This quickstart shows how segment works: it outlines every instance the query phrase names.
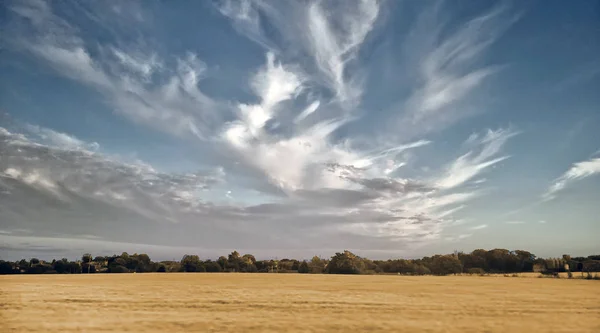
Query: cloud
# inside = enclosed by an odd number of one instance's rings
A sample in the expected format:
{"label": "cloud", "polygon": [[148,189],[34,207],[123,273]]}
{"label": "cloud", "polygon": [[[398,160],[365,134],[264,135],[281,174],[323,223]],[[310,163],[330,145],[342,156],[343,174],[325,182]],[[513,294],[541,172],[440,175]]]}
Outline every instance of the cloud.
{"label": "cloud", "polygon": [[[0,130],[0,186],[8,189],[15,200],[21,200],[32,190],[38,193],[65,202],[59,205],[70,205],[82,199],[128,210],[150,219],[175,219],[178,213],[200,209],[204,204],[197,193],[223,181],[220,172],[177,174],[169,174],[158,172],[148,165],[141,163],[129,164],[95,151],[84,149],[90,145],[76,138],[60,135],[58,140],[50,134],[57,133],[51,130],[39,127],[27,126],[34,129],[33,133],[43,140],[43,143],[36,142],[31,138],[21,134],[12,133],[5,129]],[[5,211],[19,210],[5,202]],[[43,213],[43,207],[37,207]],[[32,198],[36,195],[30,194]]]}
{"label": "cloud", "polygon": [[64,133],[57,132],[53,130],[46,128],[42,128],[38,126],[28,124],[24,127],[28,132],[39,138],[39,140],[64,148],[69,149],[79,149],[96,150],[99,148],[99,144],[95,142],[87,143],[74,137]]}
{"label": "cloud", "polygon": [[435,2],[417,15],[408,35],[402,42],[403,55],[399,61],[405,78],[399,82],[408,87],[409,93],[408,97],[400,101],[391,108],[396,116],[400,110],[400,115],[395,117],[393,124],[406,130],[400,135],[405,138],[409,138],[431,132],[441,131],[459,120],[482,111],[480,105],[482,95],[475,95],[496,73],[503,69],[503,65],[486,62],[486,55],[490,48],[519,17],[508,15],[507,6],[500,5],[456,25],[452,24],[453,20],[446,15],[453,10],[443,2]]}
{"label": "cloud", "polygon": [[483,225],[479,225],[469,228],[472,230],[479,230],[489,227],[485,224],[481,224]]}
{"label": "cloud", "polygon": [[[332,22],[328,21],[334,16],[328,16],[324,9],[317,3],[311,4],[308,9],[308,21],[309,39],[318,68],[324,75],[329,86],[333,88],[338,98],[343,102],[356,100],[362,94],[357,87],[347,80],[345,72],[347,62],[353,59],[356,55],[356,49],[361,45],[372,28],[379,13],[378,1],[362,0],[358,4],[342,8],[345,14],[334,17],[343,18],[338,22]],[[333,29],[332,25],[337,23],[339,29],[338,35]]]}
{"label": "cloud", "polygon": [[[357,103],[362,94],[361,80],[357,75],[357,71],[349,71],[357,57],[359,49],[373,29],[380,12],[379,2],[374,0],[362,0],[353,5],[342,2],[336,3],[326,3],[315,1],[294,3],[251,1],[240,2],[228,1],[220,2],[219,11],[231,20],[238,31],[272,52],[279,54],[288,53],[293,49],[309,58],[317,74],[311,77],[311,83],[327,88],[335,96],[335,100],[347,107]],[[276,36],[270,36],[262,26],[268,25],[276,27],[281,40],[293,41],[285,48],[277,47]]]}
{"label": "cloud", "polygon": [[227,111],[197,88],[206,66],[193,52],[175,59],[175,64],[168,68],[156,53],[146,50],[143,46],[132,43],[125,47],[100,44],[94,49],[87,45],[79,34],[78,29],[60,17],[56,16],[48,3],[39,1],[25,1],[14,5],[10,8],[20,18],[27,19],[32,35],[24,36],[19,25],[8,25],[6,31],[12,31],[13,38],[8,38],[8,42],[47,62],[59,74],[89,86],[107,97],[107,101],[119,112],[135,122],[142,123],[178,136],[192,135],[204,139],[209,136],[217,121]]}
{"label": "cloud", "polygon": [[544,220],[540,220],[540,221],[537,222],[541,224],[545,224],[548,222]]}
{"label": "cloud", "polygon": [[564,174],[557,178],[544,194],[542,195],[542,199],[546,201],[556,198],[557,193],[561,191],[573,182],[592,176],[596,174],[600,173],[600,158],[592,158],[592,159],[575,163]]}
{"label": "cloud", "polygon": [[[377,124],[379,139],[359,137],[351,128],[372,110],[362,109],[365,67],[360,56],[384,11],[379,1],[339,2],[267,2],[246,0],[220,2],[219,9],[238,31],[264,48],[264,62],[241,71],[235,81],[248,94],[215,98],[203,84],[221,73],[190,50],[167,56],[144,37],[91,40],[77,20],[63,18],[52,2],[19,2],[11,7],[20,24],[8,24],[10,48],[32,56],[59,74],[100,94],[107,105],[133,122],[171,134],[181,143],[203,151],[219,152],[217,160],[202,156],[202,163],[212,166],[185,173],[168,172],[139,161],[130,161],[105,153],[98,143],[85,141],[47,128],[29,125],[20,130],[0,128],[0,204],[10,233],[20,224],[34,230],[37,238],[55,237],[66,229],[78,237],[92,235],[121,244],[146,244],[148,237],[159,246],[202,244],[207,247],[263,247],[291,249],[330,249],[351,244],[375,251],[407,250],[442,239],[446,227],[465,223],[457,216],[485,191],[461,186],[469,182],[483,184],[482,173],[509,157],[501,152],[506,141],[517,133],[509,129],[490,130],[482,134],[473,133],[460,149],[469,150],[451,162],[440,154],[441,171],[430,166],[414,165],[412,155],[436,145],[425,136],[453,108],[496,70],[496,66],[476,66],[488,46],[499,34],[496,24],[500,12],[493,11],[447,34],[434,28],[432,40],[424,38],[418,62],[418,88],[407,98],[404,113],[390,116],[408,120],[390,132]],[[119,36],[129,30],[122,8],[113,8],[116,17],[109,19],[92,11],[84,11],[89,24]],[[147,21],[140,8],[135,7],[136,27]],[[430,30],[417,26],[420,35]],[[428,169],[426,176],[413,171]],[[464,233],[455,239],[470,237]]]}
{"label": "cloud", "polygon": [[[33,134],[18,134],[0,128],[0,172],[0,187],[11,191],[10,199],[2,201],[1,207],[5,214],[4,229],[11,230],[19,226],[36,230],[36,237],[53,237],[67,226],[72,234],[93,235],[106,239],[141,242],[150,234],[177,234],[184,244],[191,244],[195,238],[216,246],[215,240],[209,240],[208,235],[223,235],[215,238],[239,241],[243,236],[286,247],[279,237],[300,232],[318,245],[326,247],[332,244],[328,237],[339,237],[335,244],[342,246],[349,237],[366,245],[373,238],[381,238],[382,244],[372,243],[370,249],[385,248],[388,241],[416,244],[439,239],[450,210],[458,211],[463,206],[453,207],[472,198],[473,193],[459,193],[440,195],[426,185],[413,180],[373,178],[338,179],[337,187],[287,188],[286,196],[274,202],[255,205],[234,205],[212,202],[210,192],[226,185],[221,170],[182,174],[160,172],[143,162],[127,163],[100,152],[83,149],[88,144],[76,138],[82,144],[76,147],[61,145]],[[359,176],[372,172],[369,167],[342,166],[334,164],[334,168],[350,170]],[[120,233],[119,230],[132,230],[144,228],[143,236]],[[223,190],[227,199],[232,199],[233,190]],[[36,210],[27,209],[28,205],[36,205]],[[38,128],[38,132],[48,133],[46,129]],[[269,234],[261,234],[262,230],[271,230]],[[164,239],[159,244],[171,244]],[[287,240],[287,246],[294,245]]]}
{"label": "cloud", "polygon": [[524,221],[520,221],[515,220],[511,221],[507,221],[504,223],[509,224],[525,224],[525,222]]}
{"label": "cloud", "polygon": [[435,182],[442,188],[453,188],[461,185],[480,174],[488,168],[502,161],[506,160],[510,156],[497,156],[508,139],[518,134],[518,133],[509,129],[500,129],[496,130],[488,130],[482,138],[472,136],[466,141],[480,148],[478,154],[474,149],[461,156],[448,166],[444,176]]}

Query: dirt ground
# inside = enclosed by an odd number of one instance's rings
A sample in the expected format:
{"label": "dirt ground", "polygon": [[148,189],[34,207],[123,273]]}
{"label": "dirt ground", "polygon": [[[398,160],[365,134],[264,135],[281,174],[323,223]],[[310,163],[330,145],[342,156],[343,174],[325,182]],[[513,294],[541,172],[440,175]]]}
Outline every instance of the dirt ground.
{"label": "dirt ground", "polygon": [[583,280],[465,276],[434,277],[301,275],[296,274],[168,274],[24,275],[0,276],[0,332],[289,332],[569,332],[600,332],[600,282]]}

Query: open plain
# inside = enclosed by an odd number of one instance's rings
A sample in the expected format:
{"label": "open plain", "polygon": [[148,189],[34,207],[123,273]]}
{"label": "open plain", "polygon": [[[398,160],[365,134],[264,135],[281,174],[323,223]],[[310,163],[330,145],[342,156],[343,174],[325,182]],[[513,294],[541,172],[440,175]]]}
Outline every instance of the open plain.
{"label": "open plain", "polygon": [[124,274],[0,276],[0,327],[2,332],[252,332],[537,332],[600,332],[600,282],[583,280],[464,276],[448,276],[444,277],[304,275],[296,274],[214,274],[173,273],[169,274]]}

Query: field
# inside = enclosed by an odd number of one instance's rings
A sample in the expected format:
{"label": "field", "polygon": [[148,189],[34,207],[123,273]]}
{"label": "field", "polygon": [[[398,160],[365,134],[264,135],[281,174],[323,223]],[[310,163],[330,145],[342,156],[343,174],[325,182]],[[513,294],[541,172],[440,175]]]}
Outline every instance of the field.
{"label": "field", "polygon": [[600,282],[583,280],[462,276],[433,277],[300,275],[296,274],[125,274],[0,276],[0,332],[65,332],[69,331],[108,332],[363,332],[600,332]]}

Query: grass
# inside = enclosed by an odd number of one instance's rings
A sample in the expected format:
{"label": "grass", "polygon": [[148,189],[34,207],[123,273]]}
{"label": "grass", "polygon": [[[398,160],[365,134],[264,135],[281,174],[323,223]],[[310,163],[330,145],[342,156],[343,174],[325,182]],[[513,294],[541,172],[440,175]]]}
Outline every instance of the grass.
{"label": "grass", "polygon": [[431,276],[347,276],[280,274],[172,274],[128,274],[0,276],[0,327],[2,332],[66,332],[70,331],[109,332],[394,332],[532,332],[542,330],[546,332],[600,332],[600,282],[584,280],[458,276],[437,277]]}

